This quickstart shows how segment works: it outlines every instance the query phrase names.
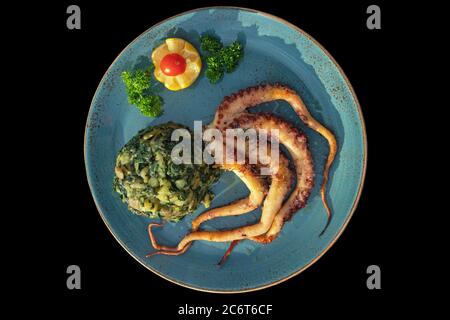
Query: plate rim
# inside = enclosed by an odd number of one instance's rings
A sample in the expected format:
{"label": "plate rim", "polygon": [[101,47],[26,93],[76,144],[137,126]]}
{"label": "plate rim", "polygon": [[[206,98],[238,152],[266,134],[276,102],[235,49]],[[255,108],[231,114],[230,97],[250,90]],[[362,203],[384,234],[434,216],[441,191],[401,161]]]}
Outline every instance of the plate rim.
{"label": "plate rim", "polygon": [[[154,24],[148,28],[131,41],[116,57],[112,62],[103,75],[93,95],[86,118],[86,123],[84,133],[84,144],[83,148],[86,179],[98,213],[109,231],[127,253],[148,270],[166,280],[177,285],[194,290],[203,292],[223,294],[232,294],[252,292],[272,287],[288,280],[298,275],[307,269],[320,259],[335,243],[339,239],[352,217],[359,203],[364,185],[366,175],[368,156],[368,147],[366,127],[362,110],[356,94],[348,78],[341,67],[334,58],[319,42],[306,32],[297,26],[284,19],[269,13],[255,9],[236,6],[206,6],[185,11],[169,17]],[[258,14],[279,22],[285,25],[306,37],[324,53],[338,70],[350,92],[353,99],[354,99],[362,130],[363,154],[362,160],[363,166],[357,194],[350,210],[344,222],[328,245],[312,260],[301,268],[286,276],[270,283],[251,288],[236,290],[217,290],[198,287],[190,285],[169,277],[161,273],[157,270],[145,264],[132,253],[128,249],[111,228],[102,211],[93,192],[86,154],[87,146],[87,134],[89,121],[93,104],[96,98],[104,78],[108,72],[125,50],[132,46],[142,36],[157,26],[177,17],[200,11],[216,9],[227,9],[244,11]]]}

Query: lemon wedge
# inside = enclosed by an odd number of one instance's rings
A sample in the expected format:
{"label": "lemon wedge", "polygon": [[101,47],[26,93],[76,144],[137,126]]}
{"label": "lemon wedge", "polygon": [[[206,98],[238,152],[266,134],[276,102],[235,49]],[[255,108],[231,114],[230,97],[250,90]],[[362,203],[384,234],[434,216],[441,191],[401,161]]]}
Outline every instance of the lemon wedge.
{"label": "lemon wedge", "polygon": [[198,52],[194,46],[183,39],[177,38],[167,38],[164,43],[153,50],[151,58],[155,67],[154,72],[155,78],[162,83],[170,90],[175,91],[185,89],[194,83],[200,73],[202,66],[201,58]]}

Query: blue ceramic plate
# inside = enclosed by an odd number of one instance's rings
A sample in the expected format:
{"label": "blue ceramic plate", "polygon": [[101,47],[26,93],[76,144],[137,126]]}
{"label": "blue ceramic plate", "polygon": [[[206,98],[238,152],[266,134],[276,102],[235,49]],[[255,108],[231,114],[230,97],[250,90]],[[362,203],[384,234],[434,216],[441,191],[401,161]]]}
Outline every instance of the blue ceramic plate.
{"label": "blue ceramic plate", "polygon": [[[186,287],[211,292],[242,292],[264,288],[281,282],[299,273],[312,264],[328,250],[346,226],[357,204],[363,183],[366,164],[366,138],[362,115],[355,95],[346,77],[328,52],[302,30],[279,18],[253,10],[226,7],[200,9],[184,13],[166,20],[148,29],[123,50],[104,75],[94,96],[88,116],[85,137],[85,160],[88,180],[98,209],[108,228],[126,251],[148,269],[166,279]],[[331,171],[328,192],[331,206],[334,216],[324,235],[318,237],[326,222],[326,215],[318,191],[322,178],[322,170],[328,150],[327,142],[319,135],[302,124],[288,104],[277,101],[255,109],[269,111],[294,123],[307,134],[315,163],[316,183],[306,208],[300,210],[284,228],[278,239],[267,245],[244,241],[236,247],[226,264],[221,269],[216,264],[227,248],[227,243],[196,242],[183,256],[155,256],[147,259],[145,255],[153,250],[149,243],[147,228],[150,219],[131,214],[112,189],[115,157],[120,148],[141,129],[148,126],[172,121],[193,127],[193,120],[211,121],[216,108],[223,98],[237,90],[262,83],[280,82],[289,85],[301,95],[313,116],[335,133],[339,144],[339,150]],[[164,98],[164,113],[160,118],[152,119],[142,116],[136,108],[129,105],[120,74],[151,54],[152,49],[168,37],[183,37],[199,49],[199,34],[215,32],[226,44],[238,39],[245,44],[245,57],[236,71],[227,75],[220,83],[211,86],[203,71],[192,87],[173,93],[160,86],[159,94]],[[231,173],[224,173],[213,189],[216,196],[211,206],[223,205],[248,194],[244,184]],[[178,223],[169,223],[155,233],[160,242],[174,246],[189,230],[192,219],[205,209],[200,206],[196,212]],[[223,218],[208,222],[208,229],[228,228],[259,220],[260,209],[243,216]]]}

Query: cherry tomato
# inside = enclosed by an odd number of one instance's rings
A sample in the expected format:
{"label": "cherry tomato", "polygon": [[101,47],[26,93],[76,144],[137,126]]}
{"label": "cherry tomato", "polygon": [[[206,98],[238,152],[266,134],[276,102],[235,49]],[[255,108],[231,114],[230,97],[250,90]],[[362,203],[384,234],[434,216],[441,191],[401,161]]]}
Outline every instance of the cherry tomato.
{"label": "cherry tomato", "polygon": [[184,72],[186,68],[186,63],[185,58],[180,55],[176,53],[171,53],[173,54],[168,54],[162,59],[160,63],[160,67],[162,71],[165,75],[171,76],[175,76],[184,73]]}

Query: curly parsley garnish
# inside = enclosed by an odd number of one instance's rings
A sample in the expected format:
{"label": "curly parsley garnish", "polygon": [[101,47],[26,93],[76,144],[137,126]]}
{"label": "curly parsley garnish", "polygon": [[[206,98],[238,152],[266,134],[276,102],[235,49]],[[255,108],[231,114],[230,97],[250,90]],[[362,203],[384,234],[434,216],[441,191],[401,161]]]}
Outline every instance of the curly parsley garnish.
{"label": "curly parsley garnish", "polygon": [[230,73],[234,71],[238,65],[244,54],[244,50],[243,46],[240,42],[236,41],[229,45],[224,47],[220,39],[210,35],[204,35],[200,37],[201,49],[209,55],[206,58],[206,75],[212,84],[217,83],[223,76],[225,72]]}
{"label": "curly parsley garnish", "polygon": [[201,46],[201,50],[207,52],[211,54],[213,54],[219,51],[223,48],[223,44],[222,43],[218,38],[208,35],[204,35],[200,37]]}
{"label": "curly parsley garnish", "polygon": [[160,96],[152,94],[150,88],[152,79],[151,78],[151,74],[152,68],[148,68],[144,70],[140,69],[133,71],[122,71],[121,77],[125,85],[129,103],[136,106],[140,110],[143,115],[150,117],[159,117],[162,113],[162,99]]}

